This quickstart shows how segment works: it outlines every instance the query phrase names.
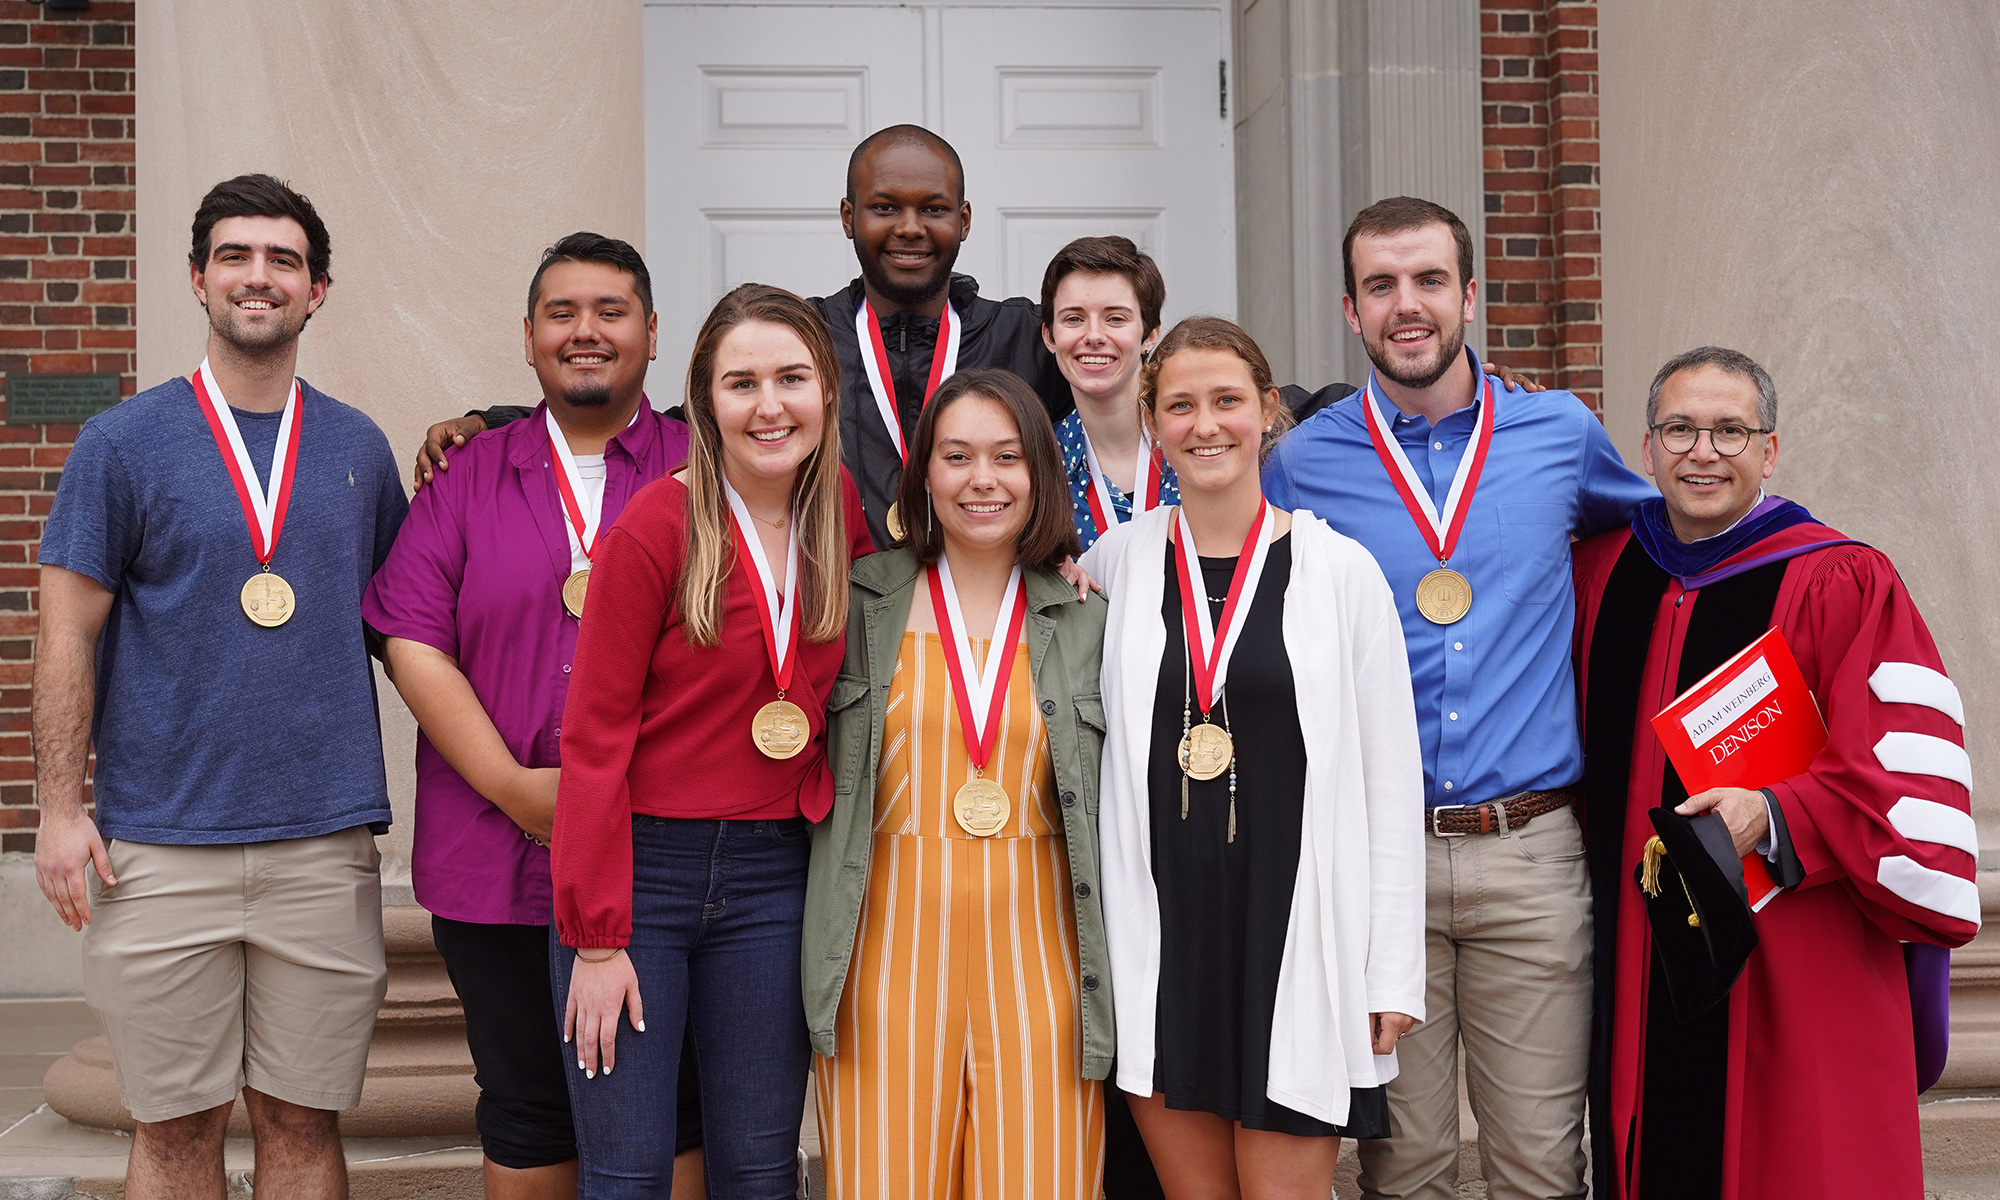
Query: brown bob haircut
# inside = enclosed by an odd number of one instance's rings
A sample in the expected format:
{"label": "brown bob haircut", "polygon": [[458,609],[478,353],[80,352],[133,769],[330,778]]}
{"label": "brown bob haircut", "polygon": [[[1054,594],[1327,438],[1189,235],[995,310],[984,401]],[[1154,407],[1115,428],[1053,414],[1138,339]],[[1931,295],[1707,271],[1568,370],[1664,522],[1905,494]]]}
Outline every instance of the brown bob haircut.
{"label": "brown bob haircut", "polygon": [[1457,250],[1458,286],[1461,292],[1472,282],[1474,271],[1474,248],[1468,229],[1457,215],[1445,207],[1416,197],[1400,196],[1378,201],[1358,213],[1347,230],[1343,242],[1344,281],[1346,293],[1350,298],[1357,295],[1352,254],[1353,244],[1358,236],[1382,236],[1407,232],[1435,224],[1442,224],[1451,231]]}
{"label": "brown bob haircut", "polygon": [[1121,235],[1077,238],[1057,252],[1044,271],[1041,294],[1041,316],[1044,329],[1052,329],[1055,316],[1055,294],[1062,279],[1074,272],[1122,275],[1131,283],[1138,304],[1142,321],[1142,337],[1151,334],[1160,327],[1166,292],[1163,277],[1155,261],[1128,238]]}
{"label": "brown bob haircut", "polygon": [[1157,398],[1159,377],[1165,364],[1178,354],[1193,350],[1215,350],[1233,354],[1246,365],[1259,400],[1271,417],[1270,426],[1261,439],[1259,461],[1266,459],[1280,438],[1296,424],[1296,416],[1277,393],[1268,359],[1251,336],[1235,323],[1215,316],[1194,316],[1179,321],[1159,342],[1142,371],[1139,400],[1143,418],[1152,419]]}
{"label": "brown bob haircut", "polygon": [[1069,484],[1055,432],[1038,397],[1020,377],[1001,369],[982,368],[957,371],[942,383],[926,405],[913,434],[896,504],[906,532],[902,541],[925,565],[934,561],[944,552],[944,534],[929,517],[931,501],[927,485],[927,468],[935,448],[937,422],[953,404],[972,395],[992,399],[1010,412],[1019,432],[1023,454],[1029,468],[1031,510],[1017,542],[1016,561],[1025,569],[1052,569],[1081,551],[1070,500]]}

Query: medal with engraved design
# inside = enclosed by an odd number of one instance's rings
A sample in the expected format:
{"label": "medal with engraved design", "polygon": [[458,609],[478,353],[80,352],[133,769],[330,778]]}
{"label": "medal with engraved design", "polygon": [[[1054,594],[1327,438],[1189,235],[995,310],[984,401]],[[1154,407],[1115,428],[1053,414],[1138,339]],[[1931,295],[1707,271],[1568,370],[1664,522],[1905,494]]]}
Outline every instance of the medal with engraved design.
{"label": "medal with engraved design", "polygon": [[564,608],[572,616],[580,619],[583,614],[587,587],[591,571],[589,567],[573,571],[565,580],[561,589],[561,597]]}
{"label": "medal with engraved design", "polygon": [[748,504],[725,477],[723,487],[730,506],[739,564],[747,560],[753,575],[751,590],[778,696],[758,708],[751,721],[750,735],[755,748],[767,757],[781,761],[796,756],[811,742],[812,732],[807,712],[786,698],[800,636],[800,618],[796,604],[798,593],[798,535],[796,519],[786,520],[787,550],[782,589],[774,578]]}
{"label": "medal with engraved design", "polygon": [[[901,428],[893,386],[893,379],[879,321],[865,296],[856,311],[856,333],[862,352],[864,371],[881,420],[902,461],[907,464],[908,449]],[[941,314],[922,406],[926,405],[942,381],[955,371],[961,342],[962,320],[947,302]],[[899,504],[892,502],[885,516],[885,527],[893,542],[905,542],[907,529]]]}
{"label": "medal with engraved design", "polygon": [[1471,608],[1471,591],[1469,582],[1458,572],[1442,566],[1425,575],[1419,582],[1415,595],[1418,612],[1433,624],[1450,625],[1465,617]]}
{"label": "medal with engraved design", "polygon": [[290,584],[280,576],[267,570],[251,577],[242,587],[239,598],[242,607],[247,616],[258,625],[268,628],[279,626],[289,620],[296,608],[296,596]]}
{"label": "medal with engraved design", "polygon": [[989,837],[1003,830],[1011,815],[1011,800],[1002,785],[977,775],[957,790],[953,802],[954,816],[961,828],[976,837]]}
{"label": "medal with engraved design", "polygon": [[955,713],[974,776],[961,785],[953,795],[953,815],[962,830],[975,837],[992,837],[1006,827],[1012,814],[1011,798],[1001,784],[984,776],[996,743],[1025,615],[1025,584],[1021,568],[1016,564],[1009,577],[982,663],[975,663],[959,596],[947,562],[942,555],[926,571],[933,611],[944,651]]}
{"label": "medal with engraved design", "polygon": [[[566,536],[570,543],[572,570],[561,585],[560,598],[566,613],[580,621],[583,614],[595,545],[601,528],[603,492],[601,488],[593,492],[583,486],[582,474],[569,447],[567,438],[552,412],[544,410],[556,484],[567,524]],[[576,566],[579,557],[584,565]]]}
{"label": "medal with engraved design", "polygon": [[1205,781],[1217,778],[1227,770],[1234,755],[1233,739],[1223,727],[1206,720],[1201,723],[1192,725],[1179,742],[1179,761],[1182,771],[1192,778]]}
{"label": "medal with engraved design", "polygon": [[1448,565],[1462,532],[1491,442],[1496,416],[1495,388],[1490,377],[1481,382],[1485,400],[1476,417],[1471,443],[1461,455],[1441,512],[1433,505],[1431,496],[1386,422],[1380,407],[1387,403],[1371,375],[1363,406],[1372,445],[1438,566],[1418,580],[1413,596],[1418,613],[1435,625],[1450,625],[1466,617],[1474,598],[1469,580]]}
{"label": "medal with engraved design", "polygon": [[759,751],[774,759],[788,759],[799,753],[810,742],[810,726],[806,713],[795,704],[781,698],[764,704],[753,717],[752,738]]}
{"label": "medal with engraved design", "polygon": [[290,584],[269,567],[285,521],[299,455],[303,410],[302,389],[295,378],[282,413],[266,486],[259,481],[234,416],[205,358],[190,378],[201,411],[216,442],[248,525],[254,556],[262,569],[250,577],[239,590],[239,603],[246,616],[259,627],[274,628],[288,622],[297,610],[297,596]]}

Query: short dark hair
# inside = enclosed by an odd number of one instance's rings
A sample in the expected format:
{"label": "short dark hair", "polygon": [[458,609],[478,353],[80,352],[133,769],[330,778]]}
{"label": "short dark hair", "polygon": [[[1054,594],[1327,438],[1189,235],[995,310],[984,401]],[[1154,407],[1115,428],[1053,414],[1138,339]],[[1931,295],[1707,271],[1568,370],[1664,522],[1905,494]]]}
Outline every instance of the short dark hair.
{"label": "short dark hair", "polygon": [[627,242],[595,233],[579,231],[566,236],[545,250],[531,281],[527,303],[527,315],[532,322],[543,275],[550,266],[561,261],[602,263],[626,272],[633,277],[634,289],[640,300],[644,315],[650,317],[654,311],[650,275],[642,256]]}
{"label": "short dark hair", "polygon": [[330,239],[326,228],[309,199],[272,175],[258,173],[241,175],[212,186],[199,205],[193,221],[189,263],[198,270],[205,270],[209,259],[212,229],[219,220],[232,217],[273,217],[294,219],[307,236],[307,266],[312,281],[330,283]]}
{"label": "short dark hair", "polygon": [[1655,423],[1662,391],[1666,382],[1679,373],[1704,367],[1711,367],[1750,380],[1758,391],[1758,418],[1760,426],[1767,430],[1775,430],[1778,422],[1778,398],[1773,380],[1764,368],[1748,356],[1736,350],[1709,345],[1685,351],[1668,360],[1657,372],[1649,388],[1645,414],[1648,428]]}
{"label": "short dark hair", "polygon": [[1129,238],[1114,235],[1076,239],[1064,247],[1051,259],[1044,273],[1041,295],[1041,315],[1044,328],[1052,328],[1056,290],[1061,280],[1071,273],[1079,272],[1123,275],[1133,287],[1142,319],[1142,335],[1149,335],[1160,327],[1166,291],[1164,281],[1156,262]]}
{"label": "short dark hair", "polygon": [[1344,279],[1346,294],[1350,297],[1357,295],[1352,254],[1353,243],[1359,235],[1377,236],[1407,232],[1434,224],[1443,224],[1451,231],[1457,247],[1458,286],[1461,292],[1474,279],[1474,248],[1470,233],[1460,218],[1449,209],[1429,201],[1409,196],[1398,196],[1375,202],[1357,214],[1347,229],[1343,242]]}
{"label": "short dark hair", "polygon": [[950,143],[933,131],[916,124],[899,124],[883,128],[864,138],[851,152],[846,175],[846,197],[852,204],[856,199],[856,176],[863,157],[878,144],[899,145],[916,145],[939,151],[949,161],[958,181],[957,199],[962,202],[964,198],[965,173],[960,157]]}
{"label": "short dark hair", "polygon": [[942,414],[957,401],[975,395],[993,399],[1010,411],[1018,428],[1030,475],[1031,511],[1017,541],[1016,561],[1027,569],[1052,569],[1080,551],[1062,453],[1044,407],[1029,386],[1012,372],[991,368],[961,369],[942,382],[922,412],[914,432],[898,493],[898,510],[906,532],[902,541],[925,564],[935,561],[944,551],[943,533],[928,519],[927,465],[935,446],[937,424]]}

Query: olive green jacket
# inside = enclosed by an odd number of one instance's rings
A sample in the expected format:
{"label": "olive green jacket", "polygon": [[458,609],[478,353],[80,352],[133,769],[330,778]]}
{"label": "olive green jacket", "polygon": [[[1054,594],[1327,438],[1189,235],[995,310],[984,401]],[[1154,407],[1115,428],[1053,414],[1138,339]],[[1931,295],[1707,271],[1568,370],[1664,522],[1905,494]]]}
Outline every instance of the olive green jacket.
{"label": "olive green jacket", "polygon": [[[836,787],[833,809],[814,829],[805,909],[802,957],[804,1004],[814,1050],[834,1056],[836,1013],[849,970],[870,868],[876,777],[889,690],[914,593],[924,575],[914,556],[904,549],[864,557],[853,565],[845,660],[829,701],[827,747]],[[1099,595],[1079,604],[1073,588],[1051,571],[1026,573],[1028,611],[1024,625],[1035,692],[1046,727],[1067,843],[1080,957],[1083,1078],[1105,1079],[1114,1053],[1113,1011],[1107,947],[1098,888],[1097,784],[1106,723],[1100,696],[1099,669],[1107,605]]]}

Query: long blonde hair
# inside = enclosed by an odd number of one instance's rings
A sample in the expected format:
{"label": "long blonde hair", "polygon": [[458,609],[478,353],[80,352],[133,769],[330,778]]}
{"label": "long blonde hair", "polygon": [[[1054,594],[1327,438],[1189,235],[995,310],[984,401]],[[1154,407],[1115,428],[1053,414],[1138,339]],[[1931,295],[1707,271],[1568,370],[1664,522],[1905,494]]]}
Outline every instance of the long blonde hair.
{"label": "long blonde hair", "polygon": [[843,499],[838,415],[839,367],[831,336],[821,316],[801,298],[784,289],[753,283],[739,286],[719,300],[701,327],[688,368],[685,412],[691,437],[685,478],[688,492],[687,544],[679,583],[680,605],[685,636],[692,645],[710,647],[719,644],[722,594],[737,560],[731,513],[724,491],[723,452],[712,392],[719,343],[731,330],[751,322],[769,322],[793,331],[807,348],[824,395],[821,440],[801,464],[792,494],[799,544],[799,599],[802,629],[808,642],[827,642],[842,637],[846,618],[850,555]]}

